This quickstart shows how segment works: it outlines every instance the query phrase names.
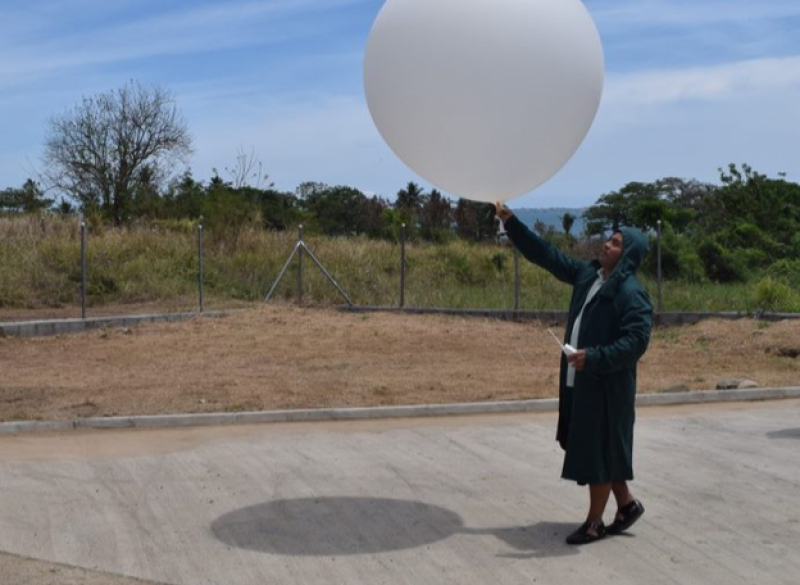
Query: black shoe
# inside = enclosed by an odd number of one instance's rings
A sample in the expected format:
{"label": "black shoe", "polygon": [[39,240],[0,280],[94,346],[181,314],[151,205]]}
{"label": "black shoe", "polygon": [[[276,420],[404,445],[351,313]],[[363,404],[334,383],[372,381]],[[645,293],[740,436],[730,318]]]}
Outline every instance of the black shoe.
{"label": "black shoe", "polygon": [[634,499],[630,503],[619,509],[613,523],[607,529],[608,534],[618,534],[630,528],[643,514],[645,509],[639,500]]}
{"label": "black shoe", "polygon": [[601,539],[606,536],[606,530],[605,525],[601,522],[599,523],[587,521],[574,532],[567,537],[566,542],[571,545],[578,545],[587,544]]}

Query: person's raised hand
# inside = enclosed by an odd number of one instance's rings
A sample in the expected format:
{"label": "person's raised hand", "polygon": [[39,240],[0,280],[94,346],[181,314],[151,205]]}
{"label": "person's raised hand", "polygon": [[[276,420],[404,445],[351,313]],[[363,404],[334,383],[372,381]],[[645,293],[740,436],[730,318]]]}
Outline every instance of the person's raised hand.
{"label": "person's raised hand", "polygon": [[502,201],[497,201],[495,204],[495,216],[502,221],[505,221],[513,217],[513,212],[505,207]]}

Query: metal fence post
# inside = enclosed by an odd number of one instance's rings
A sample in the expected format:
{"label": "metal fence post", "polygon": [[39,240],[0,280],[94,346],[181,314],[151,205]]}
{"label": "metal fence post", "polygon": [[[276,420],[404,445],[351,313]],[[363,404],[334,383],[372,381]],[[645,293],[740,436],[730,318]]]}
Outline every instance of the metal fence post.
{"label": "metal fence post", "polygon": [[[298,246],[297,253],[298,251],[297,279],[297,302],[299,306],[302,302],[302,274],[303,252],[303,246]],[[300,224],[299,229],[298,243],[303,243],[303,226]]]}
{"label": "metal fence post", "polygon": [[81,221],[80,228],[81,226],[81,318],[86,320],[87,290],[87,265],[86,250],[87,246],[86,225],[85,221]]}
{"label": "metal fence post", "polygon": [[204,312],[204,264],[203,241],[203,226],[201,223],[198,227],[198,245],[199,267],[198,279],[199,295],[199,309],[200,313]]}
{"label": "metal fence post", "polygon": [[405,258],[406,256],[405,252],[406,234],[406,224],[402,224],[400,236],[401,250],[400,277],[400,299],[399,306],[404,308],[405,301],[404,297],[405,287],[405,268],[406,262]]}
{"label": "metal fence post", "polygon": [[662,276],[662,250],[661,246],[662,242],[662,222],[659,218],[657,221],[657,283],[658,287],[657,310],[659,313],[663,311],[663,299]]}
{"label": "metal fence post", "polygon": [[515,312],[519,311],[520,281],[519,268],[519,251],[515,246],[513,250],[514,252],[514,310]]}

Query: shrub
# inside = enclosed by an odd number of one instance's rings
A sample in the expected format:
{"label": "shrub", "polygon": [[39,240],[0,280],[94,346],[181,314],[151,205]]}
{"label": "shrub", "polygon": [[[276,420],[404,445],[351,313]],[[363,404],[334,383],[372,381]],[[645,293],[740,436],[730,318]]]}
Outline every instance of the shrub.
{"label": "shrub", "polygon": [[[90,233],[88,240],[89,306],[94,307],[106,303],[155,302],[179,307],[197,296],[198,272],[197,233],[191,223],[153,224],[143,221],[129,228],[110,228]],[[76,218],[47,217],[0,219],[0,307],[39,308],[77,303],[80,299],[80,234]],[[515,304],[513,250],[490,243],[478,243],[456,240],[441,244],[411,240],[406,248],[405,306],[465,308],[509,308]],[[675,245],[664,245],[664,252],[676,252],[679,278],[663,283],[664,310],[751,311],[764,307],[780,311],[800,310],[800,294],[786,295],[786,288],[800,288],[800,258],[776,261],[765,275],[785,287],[762,283],[756,304],[756,282],[724,284],[710,283],[704,277],[706,263],[694,252],[688,239],[677,237]],[[207,238],[205,248],[204,284],[207,302],[226,303],[242,300],[261,300],[272,287],[298,241],[296,232],[266,231],[259,226],[244,225],[235,248]],[[335,280],[356,304],[395,305],[399,302],[400,245],[391,241],[357,237],[331,237],[307,233],[306,243]],[[522,258],[519,265],[519,308],[524,309],[566,309],[572,288]],[[306,256],[303,273],[303,301],[318,303],[341,303],[343,298]],[[705,260],[716,260],[715,269],[742,261],[709,237]],[[276,289],[273,298],[296,298],[295,260]],[[575,256],[595,257],[598,239],[577,244],[570,252]],[[657,285],[644,269],[641,277],[653,295]]]}
{"label": "shrub", "polygon": [[738,223],[720,233],[719,237],[729,248],[757,249],[762,250],[769,254],[773,255],[779,252],[780,246],[771,235],[765,232],[755,225],[744,221],[739,221]]}
{"label": "shrub", "polygon": [[497,272],[502,274],[505,271],[507,259],[507,255],[503,253],[498,252],[491,255],[491,262],[497,271]]}
{"label": "shrub", "polygon": [[776,280],[787,284],[795,288],[800,288],[800,257],[793,259],[782,259],[775,262],[767,268],[766,275]]}
{"label": "shrub", "polygon": [[796,304],[795,294],[792,289],[784,283],[767,276],[761,279],[755,286],[755,299],[757,306],[765,310],[772,311],[783,310]]}
{"label": "shrub", "polygon": [[727,250],[720,244],[712,239],[704,239],[697,248],[698,254],[704,266],[706,275],[710,280],[723,283],[740,282],[746,282],[746,271],[742,260]]}
{"label": "shrub", "polygon": [[[667,280],[682,279],[688,282],[701,282],[705,276],[704,266],[694,247],[689,239],[678,235],[667,225],[662,235],[661,256],[662,277]],[[650,252],[643,263],[641,270],[646,274],[654,278],[657,277],[658,257],[658,245],[657,238],[651,238],[650,247]]]}

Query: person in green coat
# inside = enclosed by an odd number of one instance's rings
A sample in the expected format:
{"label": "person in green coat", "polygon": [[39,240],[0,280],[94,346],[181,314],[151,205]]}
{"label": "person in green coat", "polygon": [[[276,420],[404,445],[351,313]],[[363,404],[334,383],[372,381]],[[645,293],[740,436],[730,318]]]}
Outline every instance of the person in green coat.
{"label": "person in green coat", "polygon": [[[585,522],[566,539],[569,544],[585,544],[628,529],[644,512],[644,507],[631,493],[627,482],[633,479],[633,430],[635,418],[636,366],[648,346],[652,324],[652,307],[648,294],[636,278],[637,269],[648,253],[648,239],[639,229],[622,227],[607,240],[598,259],[591,261],[577,260],[567,255],[531,231],[500,202],[496,206],[496,215],[504,224],[509,239],[526,259],[546,269],[558,279],[573,286],[564,341],[577,350],[569,356],[562,354],[559,387],[559,418],[556,438],[565,452],[562,477],[589,486],[589,511]],[[612,492],[618,507],[613,523],[606,528],[602,515]]]}

